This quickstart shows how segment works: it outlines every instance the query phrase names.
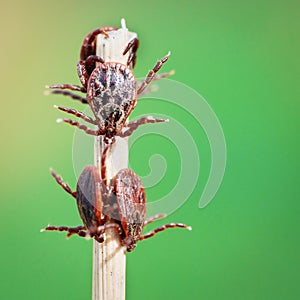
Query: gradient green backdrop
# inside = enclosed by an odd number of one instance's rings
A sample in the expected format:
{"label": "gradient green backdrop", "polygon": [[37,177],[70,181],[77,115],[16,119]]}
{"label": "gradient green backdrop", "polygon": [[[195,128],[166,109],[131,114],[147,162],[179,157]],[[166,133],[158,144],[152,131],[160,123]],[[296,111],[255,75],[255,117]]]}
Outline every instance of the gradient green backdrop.
{"label": "gradient green backdrop", "polygon": [[[106,25],[119,26],[120,18],[125,17],[129,28],[139,34],[140,42],[136,72],[138,77],[143,76],[158,58],[171,49],[172,55],[165,70],[176,69],[175,79],[188,85],[204,96],[218,116],[225,134],[228,150],[227,167],[223,183],[212,203],[204,209],[198,209],[199,196],[207,179],[210,162],[210,150],[204,132],[190,125],[191,134],[199,137],[198,145],[202,161],[202,171],[197,187],[186,204],[169,217],[166,221],[182,221],[194,226],[191,233],[179,230],[171,231],[139,244],[135,251],[127,255],[127,299],[299,299],[299,244],[299,105],[300,94],[299,75],[299,48],[300,5],[298,1],[257,0],[253,1],[134,1],[58,1],[1,1],[1,139],[1,258],[0,299],[91,299],[91,241],[74,237],[67,241],[62,233],[40,233],[39,229],[49,223],[57,225],[78,225],[80,222],[74,201],[55,184],[48,171],[51,165],[74,187],[75,183],[72,161],[72,142],[74,130],[66,125],[57,125],[54,120],[63,115],[52,108],[53,103],[83,109],[80,105],[58,96],[44,97],[44,84],[69,82],[78,83],[75,67],[81,42],[86,33],[99,26]],[[176,149],[167,150],[168,173],[161,184],[147,191],[149,200],[167,192],[176,181],[179,168]],[[139,174],[148,173],[148,161],[153,141],[146,140],[136,147],[131,155],[132,166]],[[148,112],[147,105],[140,103],[134,115]],[[177,116],[184,123],[190,124],[179,112]],[[162,154],[170,146],[162,143]],[[156,106],[158,113],[164,107]]]}

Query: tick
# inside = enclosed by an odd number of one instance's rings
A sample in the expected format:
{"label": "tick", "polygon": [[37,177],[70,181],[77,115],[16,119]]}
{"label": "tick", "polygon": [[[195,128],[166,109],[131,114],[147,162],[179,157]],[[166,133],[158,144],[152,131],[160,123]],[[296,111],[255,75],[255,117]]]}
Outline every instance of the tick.
{"label": "tick", "polygon": [[[96,37],[101,33],[108,39],[110,32],[117,29],[113,27],[100,27],[87,35],[82,45],[80,53],[80,59],[77,65],[77,72],[82,86],[67,84],[61,84],[48,86],[48,88],[53,89],[52,93],[65,95],[70,97],[75,100],[79,100],[83,103],[88,103],[92,111],[95,118],[91,118],[83,113],[73,109],[57,106],[58,109],[82,119],[92,125],[96,126],[96,130],[88,128],[87,126],[71,119],[60,119],[57,121],[67,123],[95,136],[103,135],[105,143],[109,144],[114,142],[116,136],[127,137],[140,125],[150,123],[164,122],[164,119],[156,119],[152,117],[145,117],[127,124],[128,117],[136,105],[138,96],[143,93],[152,80],[156,80],[174,74],[172,72],[155,75],[169,58],[170,52],[156,63],[152,70],[149,71],[146,78],[138,84],[132,70],[135,64],[136,58],[136,53],[139,43],[137,38],[132,39],[125,48],[121,54],[129,56],[125,65],[119,62],[106,62],[100,57],[95,55],[96,49]],[[86,94],[86,98],[72,93],[64,90],[69,90],[82,92]]]}
{"label": "tick", "polygon": [[[90,75],[95,67],[95,65],[90,65],[86,66],[86,61],[89,56],[96,55],[96,48],[97,36],[100,34],[104,35],[105,38],[109,38],[109,32],[114,31],[120,30],[118,28],[109,26],[104,26],[91,31],[84,39],[81,47],[80,54],[80,59],[76,66],[78,70],[80,64],[81,68],[86,70],[88,76]],[[123,55],[128,54],[127,64],[129,68],[133,69],[135,65],[136,59],[136,53],[139,46],[139,41],[137,38],[133,38],[128,44],[124,50]],[[78,72],[78,76],[82,73]],[[82,82],[83,86],[85,84]]]}
{"label": "tick", "polygon": [[76,199],[78,210],[84,226],[80,226],[72,228],[64,226],[47,226],[44,230],[51,231],[66,231],[68,237],[74,234],[84,237],[91,237],[100,243],[104,242],[106,228],[113,228],[118,231],[123,245],[129,253],[136,247],[137,242],[152,237],[158,233],[169,228],[183,228],[191,230],[191,227],[181,223],[170,223],[159,227],[143,235],[142,233],[145,226],[159,219],[166,217],[164,214],[158,214],[146,220],[146,200],[145,191],[139,176],[129,169],[120,170],[109,184],[106,178],[106,168],[105,163],[108,147],[103,151],[101,173],[103,178],[101,181],[98,169],[94,166],[87,166],[83,171],[78,179],[76,191],[72,191],[68,184],[62,181],[62,178],[53,171],[51,172],[56,181],[62,188]]}

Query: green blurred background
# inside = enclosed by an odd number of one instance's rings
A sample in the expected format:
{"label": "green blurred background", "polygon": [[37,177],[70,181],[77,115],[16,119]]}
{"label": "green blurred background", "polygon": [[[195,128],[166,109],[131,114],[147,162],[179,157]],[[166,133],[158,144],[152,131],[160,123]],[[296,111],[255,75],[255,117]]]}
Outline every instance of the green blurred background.
{"label": "green blurred background", "polygon": [[[197,146],[201,155],[201,174],[198,185],[188,201],[166,220],[185,222],[193,226],[193,232],[171,230],[139,245],[135,251],[127,255],[127,299],[300,299],[299,276],[299,228],[299,98],[300,94],[299,75],[299,48],[300,5],[298,1],[219,1],[87,1],[18,1],[1,2],[1,92],[2,96],[1,133],[1,258],[0,299],[91,299],[91,260],[92,242],[74,237],[68,240],[60,233],[40,233],[39,229],[49,224],[78,226],[80,222],[74,201],[55,184],[48,171],[50,166],[54,167],[73,188],[76,182],[72,162],[72,142],[74,130],[66,125],[56,125],[55,119],[64,115],[51,108],[55,103],[83,110],[82,106],[58,96],[44,97],[44,84],[61,83],[78,83],[75,67],[83,37],[91,30],[102,25],[119,26],[121,16],[126,18],[129,29],[138,33],[140,41],[136,71],[138,77],[144,76],[156,60],[171,49],[172,55],[165,70],[177,69],[173,79],[183,82],[204,96],[218,117],[223,127],[228,149],[227,167],[223,183],[212,203],[204,209],[198,209],[199,197],[207,179],[211,160],[209,145],[202,130],[190,125],[191,134],[198,136]],[[149,201],[161,195],[175,184],[179,168],[178,153],[171,147],[166,156],[170,168],[162,182],[148,191]],[[150,138],[134,149],[131,158],[132,167],[141,175],[148,167],[147,161],[153,142]],[[148,103],[138,105],[135,115],[148,113]],[[190,122],[179,114],[176,116],[189,126]],[[169,147],[162,142],[162,155]]]}

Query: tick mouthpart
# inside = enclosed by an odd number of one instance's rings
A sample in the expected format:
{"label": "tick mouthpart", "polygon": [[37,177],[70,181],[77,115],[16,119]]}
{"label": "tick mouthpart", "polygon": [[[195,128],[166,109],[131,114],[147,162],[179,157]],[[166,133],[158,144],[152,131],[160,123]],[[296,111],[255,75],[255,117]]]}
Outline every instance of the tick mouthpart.
{"label": "tick mouthpart", "polygon": [[129,252],[133,251],[136,247],[136,242],[137,241],[133,240],[134,239],[130,236],[126,238],[122,241],[122,243],[126,248],[127,252]]}
{"label": "tick mouthpart", "polygon": [[110,126],[106,129],[104,140],[104,142],[107,144],[111,144],[115,142],[115,138],[116,132],[114,128]]}
{"label": "tick mouthpart", "polygon": [[104,138],[104,142],[109,145],[114,143],[115,141],[115,137],[109,137],[105,136]]}

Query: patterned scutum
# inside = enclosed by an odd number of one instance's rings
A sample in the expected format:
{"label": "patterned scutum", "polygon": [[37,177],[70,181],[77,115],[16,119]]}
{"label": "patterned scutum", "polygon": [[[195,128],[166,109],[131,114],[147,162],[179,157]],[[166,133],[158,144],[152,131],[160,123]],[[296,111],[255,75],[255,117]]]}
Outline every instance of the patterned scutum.
{"label": "patterned scutum", "polygon": [[120,132],[136,103],[136,82],[133,73],[124,65],[116,63],[106,63],[96,67],[91,75],[88,88],[88,101],[97,120],[100,128],[104,133],[117,134]]}

